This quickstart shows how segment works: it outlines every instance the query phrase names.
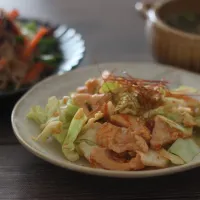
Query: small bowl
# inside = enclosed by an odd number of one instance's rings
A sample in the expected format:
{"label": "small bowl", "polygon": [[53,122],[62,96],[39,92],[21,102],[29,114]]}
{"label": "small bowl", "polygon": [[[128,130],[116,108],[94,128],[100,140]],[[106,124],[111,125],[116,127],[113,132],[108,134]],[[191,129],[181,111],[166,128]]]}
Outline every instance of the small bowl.
{"label": "small bowl", "polygon": [[5,100],[12,97],[12,98],[19,97],[26,92],[35,84],[45,78],[49,76],[57,74],[60,75],[71,70],[78,65],[83,58],[85,53],[85,42],[81,35],[77,33],[75,29],[71,28],[66,25],[63,24],[59,25],[55,25],[41,20],[24,18],[21,18],[17,20],[20,22],[25,22],[32,21],[36,22],[37,25],[43,25],[54,29],[53,34],[54,37],[58,40],[60,48],[60,50],[63,55],[63,61],[59,63],[58,67],[56,67],[54,71],[53,67],[49,69],[45,69],[40,79],[35,82],[31,84],[22,86],[18,89],[11,88],[8,88],[4,90],[0,90],[0,101]]}
{"label": "small bowl", "polygon": [[173,27],[168,25],[164,20],[167,17],[175,13],[180,13],[189,12],[200,13],[200,0],[165,0],[163,1],[158,1],[154,3],[146,3],[138,2],[135,4],[135,8],[142,16],[146,20],[146,25],[145,27],[148,40],[151,46],[153,55],[156,60],[161,63],[173,65],[188,70],[200,73],[200,35],[186,32]]}

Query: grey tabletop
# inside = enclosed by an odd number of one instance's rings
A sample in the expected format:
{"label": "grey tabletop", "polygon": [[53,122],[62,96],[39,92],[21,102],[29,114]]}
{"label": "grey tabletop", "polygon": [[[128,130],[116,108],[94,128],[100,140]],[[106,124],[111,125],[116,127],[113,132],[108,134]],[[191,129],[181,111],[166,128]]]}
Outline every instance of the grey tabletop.
{"label": "grey tabletop", "polygon": [[[161,177],[138,180],[128,180],[103,178],[85,175],[77,173],[56,167],[34,156],[22,147],[15,138],[11,127],[10,116],[12,108],[18,98],[0,101],[0,199],[4,200],[31,199],[39,200],[44,199],[52,200],[73,199],[111,199],[115,200],[130,199],[169,199],[173,200],[182,199],[200,199],[199,185],[200,169],[191,170],[191,171],[167,177]],[[13,8],[18,8],[23,16],[36,18],[50,21],[54,23],[64,23],[76,29],[84,37],[86,44],[86,55],[79,68],[95,62],[140,61],[151,61],[152,58],[145,39],[144,32],[144,23],[133,9],[136,0],[33,0],[7,0],[5,1],[0,1],[0,6],[9,10]]]}

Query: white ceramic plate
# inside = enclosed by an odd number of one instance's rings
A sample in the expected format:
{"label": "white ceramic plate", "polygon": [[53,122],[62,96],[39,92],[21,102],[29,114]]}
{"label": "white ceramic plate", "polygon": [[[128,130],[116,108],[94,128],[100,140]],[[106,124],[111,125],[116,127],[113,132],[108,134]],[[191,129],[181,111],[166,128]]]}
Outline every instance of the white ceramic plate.
{"label": "white ceramic plate", "polygon": [[12,115],[12,125],[16,136],[21,144],[34,154],[39,157],[55,165],[72,170],[95,175],[114,177],[131,178],[136,177],[138,178],[163,175],[175,173],[187,170],[195,167],[200,166],[200,155],[195,158],[191,163],[180,166],[170,167],[171,168],[153,170],[135,171],[130,171],[126,172],[122,171],[112,171],[100,169],[92,169],[85,160],[81,160],[75,163],[71,163],[65,159],[62,153],[60,145],[55,141],[43,144],[35,142],[32,137],[39,134],[39,130],[33,122],[26,119],[26,115],[30,107],[35,104],[44,105],[46,104],[48,97],[54,95],[60,97],[66,95],[70,92],[75,90],[77,86],[81,86],[88,78],[98,76],[100,75],[99,67],[103,72],[103,69],[113,70],[114,69],[119,73],[125,70],[134,77],[149,79],[159,79],[164,78],[172,82],[172,86],[177,86],[181,84],[195,87],[200,89],[200,79],[199,75],[194,74],[184,71],[152,63],[108,63],[97,66],[92,66],[85,68],[75,70],[59,76],[57,75],[50,77],[36,85],[21,98],[15,106]]}

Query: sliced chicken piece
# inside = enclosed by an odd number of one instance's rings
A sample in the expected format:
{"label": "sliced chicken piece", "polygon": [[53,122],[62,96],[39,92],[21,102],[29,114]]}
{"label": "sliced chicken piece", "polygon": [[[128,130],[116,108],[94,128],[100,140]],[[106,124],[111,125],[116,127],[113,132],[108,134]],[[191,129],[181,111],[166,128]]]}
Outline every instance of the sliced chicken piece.
{"label": "sliced chicken piece", "polygon": [[92,79],[88,79],[90,80],[86,81],[85,86],[79,87],[77,88],[77,92],[80,93],[86,93],[93,94],[97,92],[99,90],[100,86],[101,83],[99,79],[94,78]]}
{"label": "sliced chicken piece", "polygon": [[150,131],[149,130],[145,125],[143,121],[137,117],[131,116],[132,115],[122,114],[115,114],[117,115],[112,115],[110,118],[112,123],[113,123],[120,126],[132,129],[133,130],[135,134],[139,135],[145,139],[146,141],[150,141],[151,137]]}
{"label": "sliced chicken piece", "polygon": [[118,162],[115,160],[113,160],[109,152],[110,151],[105,148],[101,148],[96,146],[91,146],[84,142],[82,142],[79,146],[79,147],[83,154],[93,167],[106,169],[111,170],[118,170],[122,171],[137,170],[143,169],[144,167],[143,163],[142,163],[139,155],[136,155],[136,157],[127,162]]}
{"label": "sliced chicken piece", "polygon": [[88,93],[93,94],[97,92],[99,90],[100,86],[100,80],[95,78],[93,79],[89,79],[85,84],[86,88],[87,86],[88,92]]}
{"label": "sliced chicken piece", "polygon": [[184,133],[177,129],[171,126],[165,121],[163,116],[159,116],[159,115],[155,117],[155,125],[153,129],[152,136],[152,138],[150,142],[152,148],[156,150],[162,149],[161,148],[161,147],[167,144],[169,144],[173,143],[176,139],[186,137],[190,137],[192,133],[192,130],[191,132],[189,131],[186,133]]}
{"label": "sliced chicken piece", "polygon": [[100,78],[92,78],[86,81],[84,86],[78,87],[77,90],[78,93],[83,93],[94,94],[98,92],[105,79],[107,79],[111,74],[110,72],[105,70],[105,72],[104,70]]}
{"label": "sliced chicken piece", "polygon": [[102,73],[102,79],[106,79],[110,77],[111,76],[111,72],[107,71],[108,70],[104,70]]}
{"label": "sliced chicken piece", "polygon": [[112,150],[117,153],[121,153],[126,151],[135,152],[137,151],[146,152],[148,151],[148,146],[145,140],[140,136],[136,134],[134,134],[132,130],[115,126],[109,123],[104,123],[97,132],[96,137],[97,144],[102,147],[108,148],[108,149]]}
{"label": "sliced chicken piece", "polygon": [[101,112],[104,113],[104,117],[107,119],[111,119],[109,118],[114,114],[115,110],[115,107],[111,101],[108,101],[106,104],[105,102],[101,108]]}
{"label": "sliced chicken piece", "polygon": [[78,93],[88,93],[87,87],[85,86],[81,86],[77,88],[76,91]]}
{"label": "sliced chicken piece", "polygon": [[74,103],[78,106],[84,109],[84,113],[87,115],[91,114],[89,113],[91,112],[98,107],[100,107],[105,103],[103,102],[107,102],[109,98],[109,96],[104,94],[93,94],[95,95],[87,94],[83,94],[79,93],[81,94],[74,94],[72,97]]}

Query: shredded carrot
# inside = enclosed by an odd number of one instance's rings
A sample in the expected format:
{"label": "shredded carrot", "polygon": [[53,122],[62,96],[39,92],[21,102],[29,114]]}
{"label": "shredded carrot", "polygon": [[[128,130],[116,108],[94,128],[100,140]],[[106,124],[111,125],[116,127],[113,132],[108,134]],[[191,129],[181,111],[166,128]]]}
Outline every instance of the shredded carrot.
{"label": "shredded carrot", "polygon": [[25,39],[24,40],[25,45],[28,41],[27,37],[26,36],[22,34],[20,28],[14,23],[16,22],[14,22],[10,19],[8,18],[10,22],[12,25],[13,32],[17,35],[21,36]]}
{"label": "shredded carrot", "polygon": [[37,45],[43,36],[48,33],[49,30],[47,28],[43,27],[41,27],[32,40],[28,45],[27,43],[27,47],[25,49],[24,54],[24,58],[25,60],[29,58],[37,46]]}
{"label": "shredded carrot", "polygon": [[0,65],[5,65],[7,62],[5,58],[1,58],[0,61]]}
{"label": "shredded carrot", "polygon": [[7,15],[7,18],[12,25],[12,28],[15,34],[20,35],[22,35],[20,30],[18,26],[16,25],[14,21],[19,15],[19,11],[15,9],[13,10],[9,13],[5,14]]}
{"label": "shredded carrot", "polygon": [[4,58],[1,58],[0,61],[0,70],[2,70],[5,66],[7,62],[8,61]]}
{"label": "shredded carrot", "polygon": [[13,9],[12,11],[7,14],[10,20],[15,20],[19,15],[19,11],[17,9]]}
{"label": "shredded carrot", "polygon": [[59,112],[54,112],[53,116],[56,117],[58,117],[59,116]]}
{"label": "shredded carrot", "polygon": [[64,98],[63,101],[64,104],[66,104],[68,100],[67,98]]}
{"label": "shredded carrot", "polygon": [[35,81],[42,72],[43,71],[45,66],[44,65],[43,63],[37,62],[39,63],[35,63],[35,64],[32,68],[27,74],[24,78],[22,82],[22,84],[29,83]]}

